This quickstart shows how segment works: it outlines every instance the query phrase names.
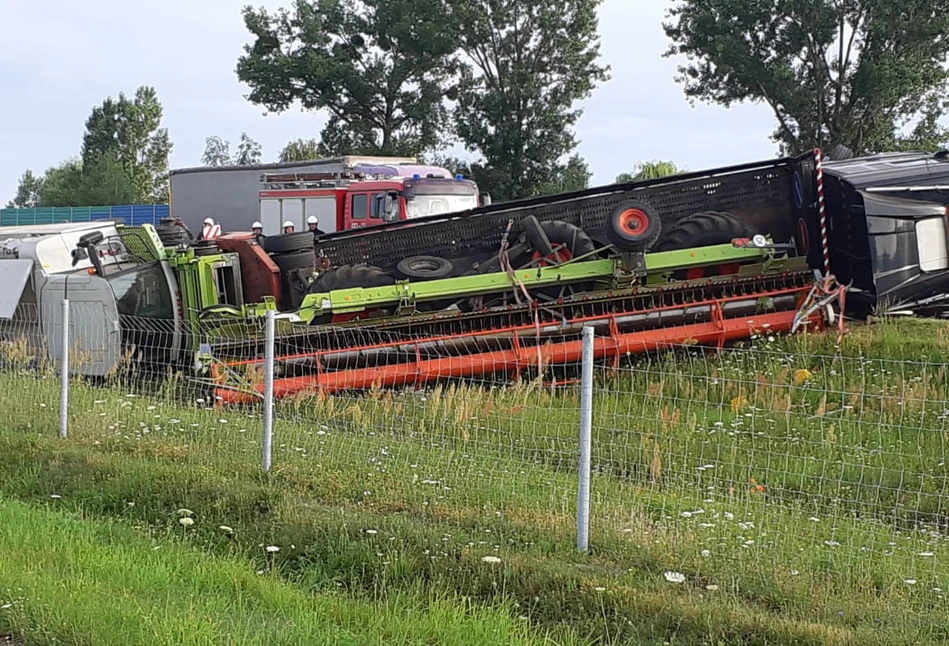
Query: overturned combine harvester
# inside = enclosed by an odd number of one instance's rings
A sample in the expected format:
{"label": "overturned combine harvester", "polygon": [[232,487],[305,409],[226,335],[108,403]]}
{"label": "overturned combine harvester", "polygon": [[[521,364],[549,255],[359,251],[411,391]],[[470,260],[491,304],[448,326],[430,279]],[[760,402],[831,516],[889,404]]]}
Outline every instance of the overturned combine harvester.
{"label": "overturned combine harvester", "polygon": [[[947,156],[920,154],[882,155],[826,164],[826,191],[814,156],[776,160],[494,205],[313,238],[309,233],[267,237],[240,232],[195,245],[170,222],[158,227],[113,227],[84,232],[74,244],[72,293],[82,285],[85,300],[108,300],[97,316],[118,331],[110,343],[119,346],[103,354],[100,341],[78,339],[98,368],[115,369],[119,356],[133,353],[149,362],[203,373],[221,403],[254,402],[260,390],[264,348],[263,321],[267,311],[277,311],[275,395],[423,384],[441,379],[490,374],[538,373],[579,360],[583,326],[596,330],[595,355],[616,361],[625,355],[682,344],[720,345],[764,329],[783,333],[805,326],[815,329],[841,314],[840,290],[830,274],[849,286],[847,310],[857,316],[886,307],[933,313],[945,304],[949,275],[943,178],[949,179]],[[60,299],[70,274],[40,276],[49,259],[19,253],[17,258],[32,261],[40,288],[19,291],[42,301],[45,288]],[[43,325],[55,326],[56,307],[46,309]]]}

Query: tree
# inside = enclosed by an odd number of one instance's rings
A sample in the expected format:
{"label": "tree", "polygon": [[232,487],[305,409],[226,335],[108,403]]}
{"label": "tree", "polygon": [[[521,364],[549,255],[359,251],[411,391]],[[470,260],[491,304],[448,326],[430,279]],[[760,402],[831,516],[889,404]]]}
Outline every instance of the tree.
{"label": "tree", "polygon": [[252,165],[261,163],[262,153],[261,145],[256,141],[249,137],[245,131],[241,136],[238,146],[238,151],[233,163],[237,165]]}
{"label": "tree", "polygon": [[226,166],[231,164],[230,147],[230,143],[217,135],[205,138],[205,149],[201,159],[202,164],[206,166]]}
{"label": "tree", "polygon": [[539,194],[545,195],[578,191],[588,188],[592,174],[586,161],[578,155],[572,155],[552,179],[540,186]]}
{"label": "tree", "polygon": [[727,106],[743,101],[766,102],[778,121],[773,137],[783,153],[800,153],[817,146],[845,145],[858,154],[910,147],[933,149],[946,139],[946,130],[938,123],[947,108],[943,99],[949,73],[944,66],[949,48],[949,0],[678,0],[663,28],[673,43],[666,55],[684,55],[688,63],[678,68],[686,97]]}
{"label": "tree", "polygon": [[249,101],[280,113],[298,101],[305,110],[325,110],[330,118],[321,133],[319,156],[351,154],[414,155],[437,144],[447,121],[444,100],[453,68],[451,58],[455,48],[449,20],[452,3],[438,0],[295,0],[292,10],[283,9],[273,13],[248,7],[243,10],[244,23],[254,39],[239,59],[236,71],[239,79],[251,87]]}
{"label": "tree", "polygon": [[164,110],[153,87],[143,86],[137,89],[132,100],[120,93],[117,101],[109,97],[99,106],[95,107],[86,122],[86,130],[83,140],[81,153],[83,165],[91,165],[102,156],[110,155],[122,166],[136,188],[135,202],[153,202],[167,200],[169,156],[172,148],[167,129],[159,127]]}
{"label": "tree", "polygon": [[549,180],[565,171],[560,161],[574,149],[577,143],[572,128],[581,114],[575,103],[589,96],[598,83],[608,78],[608,68],[598,65],[599,47],[596,10],[601,0],[565,0],[556,4],[545,0],[471,0],[458,4],[460,15],[460,45],[463,58],[455,119],[456,133],[468,149],[481,155],[498,183],[489,189],[503,200],[538,194]]}
{"label": "tree", "polygon": [[260,144],[244,132],[239,141],[236,154],[232,157],[230,151],[230,143],[219,136],[213,136],[205,138],[205,150],[201,158],[203,165],[209,166],[253,165],[261,162],[262,153]]}
{"label": "tree", "polygon": [[38,205],[41,191],[43,186],[43,178],[35,176],[31,169],[27,169],[20,178],[17,190],[16,196],[7,204],[7,208],[31,208]]}
{"label": "tree", "polygon": [[43,179],[37,206],[48,207],[118,205],[135,203],[138,196],[138,188],[127,172],[123,164],[112,154],[108,153],[97,158],[89,163],[85,163],[80,159],[71,159],[47,170]]}
{"label": "tree", "polygon": [[320,143],[317,139],[303,140],[305,139],[298,139],[288,143],[281,151],[279,155],[280,162],[287,162],[306,161],[321,158]]}
{"label": "tree", "polygon": [[616,176],[615,183],[622,183],[660,178],[681,173],[685,169],[678,169],[674,163],[667,161],[653,161],[639,163],[632,173],[624,172]]}

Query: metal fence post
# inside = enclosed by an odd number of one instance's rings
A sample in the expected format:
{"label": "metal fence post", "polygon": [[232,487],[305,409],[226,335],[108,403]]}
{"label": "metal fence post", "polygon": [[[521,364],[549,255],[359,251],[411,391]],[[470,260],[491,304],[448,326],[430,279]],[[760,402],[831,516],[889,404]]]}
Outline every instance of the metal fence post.
{"label": "metal fence post", "polygon": [[263,472],[269,472],[272,465],[272,452],[274,409],[274,379],[275,313],[272,309],[266,312],[265,339],[265,361],[263,407]]}
{"label": "metal fence post", "polygon": [[68,433],[69,389],[70,371],[69,360],[70,348],[70,305],[68,299],[62,299],[62,334],[61,341],[62,345],[61,360],[61,390],[60,413],[60,428],[59,433],[61,438],[66,438]]}
{"label": "metal fence post", "polygon": [[581,386],[580,450],[577,522],[577,547],[580,552],[587,552],[589,547],[589,532],[592,432],[594,331],[593,327],[583,327]]}

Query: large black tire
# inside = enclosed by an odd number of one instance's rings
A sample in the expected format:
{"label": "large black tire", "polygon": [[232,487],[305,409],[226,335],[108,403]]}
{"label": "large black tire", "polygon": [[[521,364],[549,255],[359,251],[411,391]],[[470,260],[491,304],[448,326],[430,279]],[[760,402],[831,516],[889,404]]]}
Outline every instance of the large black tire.
{"label": "large black tire", "polygon": [[655,251],[669,251],[722,244],[726,244],[737,238],[749,238],[757,233],[745,222],[726,212],[710,211],[696,213],[683,218],[667,230],[661,241],[655,246]]}
{"label": "large black tire", "polygon": [[377,267],[366,265],[344,265],[329,270],[321,274],[317,280],[312,283],[307,291],[308,294],[317,293],[323,293],[343,289],[349,289],[359,287],[367,288],[394,285],[396,281],[394,277]]}
{"label": "large black tire", "polygon": [[659,215],[653,208],[644,203],[636,201],[628,201],[617,206],[611,214],[609,221],[608,236],[613,246],[622,251],[629,251],[633,252],[644,251],[652,247],[659,238],[662,232],[662,227]]}
{"label": "large black tire", "polygon": [[288,234],[283,234],[258,238],[259,245],[268,253],[273,254],[291,253],[314,248],[315,237],[312,231],[302,231]]}
{"label": "large black tire", "polygon": [[569,250],[572,257],[583,256],[593,253],[596,249],[596,245],[590,236],[581,228],[570,223],[558,220],[545,222],[540,225],[552,245],[563,245]]}
{"label": "large black tire", "polygon": [[431,280],[449,277],[454,271],[454,265],[450,260],[436,256],[421,255],[419,256],[414,256],[403,259],[397,264],[397,269],[400,274],[407,278],[415,280]]}
{"label": "large black tire", "polygon": [[176,247],[180,245],[188,245],[193,241],[193,237],[191,233],[183,223],[170,218],[162,218],[155,228],[160,240],[165,247]]}
{"label": "large black tire", "polygon": [[534,251],[539,252],[543,257],[553,253],[552,244],[544,229],[543,225],[539,222],[535,216],[531,215],[526,217],[521,224],[524,228],[526,240],[530,244]]}

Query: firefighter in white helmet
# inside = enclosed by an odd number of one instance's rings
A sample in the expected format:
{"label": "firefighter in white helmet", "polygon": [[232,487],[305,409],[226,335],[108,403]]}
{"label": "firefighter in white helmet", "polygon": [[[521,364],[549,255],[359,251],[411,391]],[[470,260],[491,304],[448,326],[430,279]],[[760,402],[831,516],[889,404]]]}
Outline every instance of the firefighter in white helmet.
{"label": "firefighter in white helmet", "polygon": [[288,220],[283,223],[282,229],[284,234],[290,234],[295,231],[295,227],[292,221]]}
{"label": "firefighter in white helmet", "polygon": [[318,235],[322,235],[325,233],[318,228],[318,220],[316,216],[312,215],[307,217],[308,230]]}
{"label": "firefighter in white helmet", "polygon": [[210,240],[219,237],[222,233],[220,225],[215,223],[212,218],[209,217],[204,219],[202,229],[201,240]]}
{"label": "firefighter in white helmet", "polygon": [[263,236],[263,224],[259,221],[254,221],[251,228],[253,233],[257,236]]}

